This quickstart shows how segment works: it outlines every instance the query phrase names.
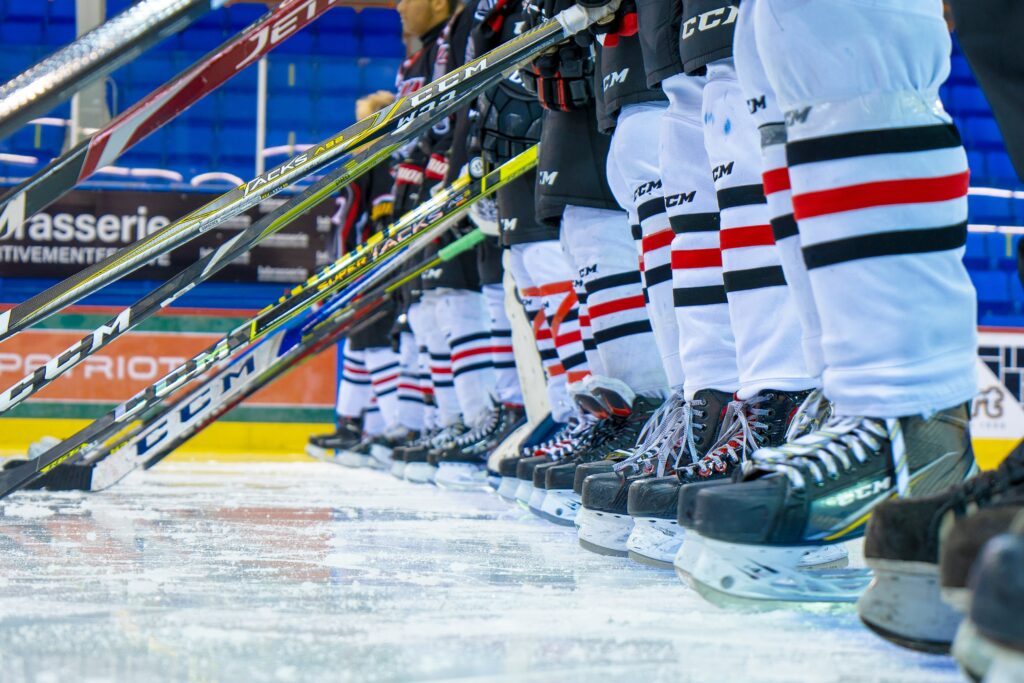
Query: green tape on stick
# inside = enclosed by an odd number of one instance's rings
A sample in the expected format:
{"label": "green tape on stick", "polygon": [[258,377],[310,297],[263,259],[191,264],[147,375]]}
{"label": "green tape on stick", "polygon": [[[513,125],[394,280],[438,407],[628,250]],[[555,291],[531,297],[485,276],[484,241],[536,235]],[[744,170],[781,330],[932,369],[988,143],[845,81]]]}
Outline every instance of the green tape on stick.
{"label": "green tape on stick", "polygon": [[486,236],[479,229],[475,229],[449,245],[439,249],[438,258],[442,261],[448,261],[460,254],[474,247],[485,239]]}

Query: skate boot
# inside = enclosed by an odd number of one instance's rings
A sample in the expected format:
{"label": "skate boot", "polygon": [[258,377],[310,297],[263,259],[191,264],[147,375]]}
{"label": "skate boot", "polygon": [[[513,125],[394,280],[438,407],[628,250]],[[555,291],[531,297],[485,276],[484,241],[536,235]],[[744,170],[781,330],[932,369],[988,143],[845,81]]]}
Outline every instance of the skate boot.
{"label": "skate boot", "polygon": [[710,597],[801,602],[854,602],[870,581],[869,569],[845,569],[845,549],[832,545],[861,537],[873,509],[890,496],[929,495],[964,480],[975,468],[970,442],[968,405],[964,403],[927,417],[916,416],[888,419],[861,417],[832,417],[822,428],[781,447],[760,449],[751,455],[736,481],[725,485],[704,487],[699,491],[684,524],[688,535],[675,560],[678,573]]}
{"label": "skate boot", "polygon": [[585,412],[590,414],[599,419],[607,419],[614,416],[621,417],[628,417],[632,410],[632,406],[636,396],[630,387],[620,380],[605,376],[589,375],[585,379],[574,384],[570,389],[570,395],[576,404]]}
{"label": "skate boot", "polygon": [[543,485],[545,468],[563,461],[571,455],[581,442],[590,437],[594,429],[599,423],[597,419],[585,413],[577,420],[571,421],[565,430],[557,434],[550,440],[533,449],[530,455],[519,460],[516,466],[516,476],[519,483],[515,495],[516,502],[522,507],[539,515],[541,504],[545,495]]}
{"label": "skate boot", "polygon": [[486,469],[487,457],[504,439],[522,424],[525,418],[523,406],[495,403],[489,411],[482,424],[477,428],[460,437],[439,451],[436,459],[438,467],[434,483],[444,488],[462,490],[489,488]]}
{"label": "skate boot", "polygon": [[[639,480],[672,472],[676,463],[674,456],[669,463],[671,452],[680,453],[676,446],[686,430],[688,415],[686,404],[681,391],[670,396],[652,415],[642,430],[635,448],[618,451],[604,461],[579,465],[576,472],[573,490],[580,494],[582,506],[575,517],[579,543],[584,548],[600,554],[627,556],[626,542],[633,527],[633,520],[627,513],[627,493],[630,485]],[[588,474],[587,469],[596,464],[606,464],[613,470]]]}
{"label": "skate boot", "polygon": [[414,483],[432,483],[436,474],[437,466],[435,462],[431,462],[429,456],[432,451],[446,446],[467,432],[468,428],[459,420],[401,449],[396,449],[394,457],[401,457],[405,464],[403,475],[406,481]]}
{"label": "skate boot", "polygon": [[[361,420],[353,418],[341,417],[336,431],[331,434],[324,434],[311,436],[305,448],[305,452],[311,457],[321,460],[326,460],[332,455],[331,451],[338,455],[345,451],[355,447],[362,441],[362,433]],[[357,467],[364,465],[344,463],[336,459],[339,463]]]}
{"label": "skate boot", "polygon": [[[917,498],[887,500],[876,507],[867,526],[865,538],[865,558],[875,577],[857,604],[863,623],[881,636],[903,646],[928,652],[947,652],[967,606],[967,575],[971,564],[987,539],[1006,530],[1016,505],[1024,504],[1024,445],[1018,445],[996,470],[979,474],[960,485],[935,495]],[[940,548],[947,561],[940,580]]]}
{"label": "skate boot", "polygon": [[547,448],[556,442],[564,439],[575,426],[575,422],[565,423],[557,423],[544,421],[537,425],[534,429],[520,444],[519,451],[515,457],[505,458],[498,463],[498,473],[501,478],[497,492],[502,499],[512,503],[516,502],[516,492],[521,482],[517,475],[519,461],[536,458]]}
{"label": "skate boot", "polygon": [[371,440],[370,444],[369,453],[378,467],[388,471],[398,478],[402,478],[404,470],[404,461],[392,458],[393,450],[400,446],[406,445],[418,437],[418,433],[401,426],[398,426]]}
{"label": "skate boot", "polygon": [[998,535],[986,544],[971,573],[970,585],[971,593],[969,616],[959,627],[953,646],[953,654],[966,673],[974,680],[989,683],[1018,683],[1024,679],[1024,563],[1024,514],[1018,513],[1010,528],[1010,533]]}
{"label": "skate boot", "polygon": [[[636,395],[629,416],[614,415],[599,422],[574,450],[572,458],[545,468],[543,472],[544,497],[539,513],[546,517],[553,516],[557,510],[565,519],[570,513],[574,520],[581,504],[580,495],[573,490],[577,468],[584,464],[597,462],[620,450],[634,447],[644,426],[663,401]],[[608,468],[614,463],[608,462]]]}
{"label": "skate boot", "polygon": [[702,458],[716,442],[732,395],[728,393],[714,390],[699,390],[687,404],[686,428],[676,447],[677,451],[673,456],[676,464],[671,473],[639,479],[630,486],[627,495],[626,511],[634,523],[626,543],[628,555],[635,561],[661,568],[672,569],[672,561],[683,537],[676,521],[677,496],[681,483],[678,477],[678,468]]}
{"label": "skate boot", "polygon": [[[563,425],[554,421],[549,413],[541,421],[531,427],[527,420],[504,440],[501,445],[493,450],[487,461],[487,472],[490,485],[497,492],[501,486],[503,477],[508,476],[515,480],[515,466],[525,450],[544,442],[560,429]],[[506,486],[506,501],[510,498],[514,501],[514,487],[509,494],[509,482]],[[501,464],[506,462],[503,473]],[[518,480],[513,485],[518,487]]]}

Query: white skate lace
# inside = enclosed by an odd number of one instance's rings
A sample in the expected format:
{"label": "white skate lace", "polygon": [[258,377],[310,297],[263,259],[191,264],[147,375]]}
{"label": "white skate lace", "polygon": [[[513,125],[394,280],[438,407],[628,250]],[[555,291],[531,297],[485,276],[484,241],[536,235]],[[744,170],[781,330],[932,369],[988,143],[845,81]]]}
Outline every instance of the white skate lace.
{"label": "white skate lace", "polygon": [[732,464],[740,464],[748,453],[758,449],[762,444],[764,434],[771,426],[759,418],[769,416],[769,410],[757,406],[770,398],[766,395],[756,395],[750,399],[729,402],[722,423],[722,434],[717,443],[708,454],[685,468],[691,473],[705,478],[716,471],[723,472],[727,467],[726,459]]}
{"label": "white skate lace", "polygon": [[487,437],[498,427],[502,413],[501,407],[497,405],[492,404],[481,424],[456,439],[454,445],[458,447],[462,447],[470,445]]}
{"label": "white skate lace", "polygon": [[895,467],[897,491],[903,496],[909,489],[909,472],[899,419],[885,419],[862,417],[833,417],[820,429],[779,447],[759,449],[753,453],[745,468],[745,474],[756,470],[782,473],[797,488],[807,487],[805,474],[809,474],[817,485],[823,485],[826,478],[837,479],[840,475],[881,452],[886,442],[892,443],[892,456]]}
{"label": "white skate lace", "polygon": [[522,456],[531,456],[536,454],[540,451],[545,451],[565,441],[578,423],[574,420],[562,425],[551,437],[540,443],[530,446],[523,447],[522,452]]}
{"label": "white skate lace", "polygon": [[[628,469],[638,472],[642,470],[655,471],[658,477],[663,476],[673,447],[684,437],[684,429],[692,442],[692,434],[689,429],[690,417],[690,410],[681,392],[674,392],[650,417],[640,433],[636,447],[631,450],[632,454],[624,460],[614,465],[614,471],[621,472]],[[656,463],[655,467],[650,467],[651,463]]]}
{"label": "white skate lace", "polygon": [[804,435],[817,430],[831,417],[831,404],[819,387],[811,391],[793,416],[784,438],[785,443],[791,442]]}
{"label": "white skate lace", "polygon": [[536,454],[546,456],[553,459],[559,459],[572,453],[590,431],[596,427],[600,421],[595,417],[584,412],[581,417],[574,423],[562,439],[557,440],[541,449],[536,450]]}

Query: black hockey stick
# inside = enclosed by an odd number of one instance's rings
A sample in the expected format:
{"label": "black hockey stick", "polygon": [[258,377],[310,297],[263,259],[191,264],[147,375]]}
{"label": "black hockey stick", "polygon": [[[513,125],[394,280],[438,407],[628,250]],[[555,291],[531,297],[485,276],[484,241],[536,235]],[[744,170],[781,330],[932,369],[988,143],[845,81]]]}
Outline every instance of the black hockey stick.
{"label": "black hockey stick", "polygon": [[453,111],[543,50],[554,45],[614,11],[610,5],[591,15],[577,4],[551,19],[409,95],[398,99],[393,105],[354,124],[337,135],[196,210],[178,221],[82,271],[19,305],[0,314],[0,341],[136,269],[151,259],[168,252],[264,199],[275,194],[289,183],[329,164],[356,148],[367,146],[364,162],[353,167],[347,180],[356,178],[439,118]]}
{"label": "black hockey stick", "polygon": [[[286,0],[277,7],[210,52],[190,67],[117,116],[97,132],[49,163],[45,168],[6,193],[0,201],[0,239],[19,234],[26,218],[39,211],[100,169],[112,163],[123,153],[172,120],[189,107],[334,7],[377,5],[370,0]],[[378,6],[391,6],[392,2],[386,0]]]}
{"label": "black hockey stick", "polygon": [[0,139],[5,138],[32,119],[48,111],[87,85],[113,71],[164,38],[174,34],[204,14],[223,5],[226,0],[143,0],[47,57],[0,87]]}
{"label": "black hockey stick", "polygon": [[359,250],[354,258],[342,259],[328,267],[244,324],[155,383],[138,393],[78,432],[24,465],[0,473],[0,498],[25,485],[79,452],[90,448],[92,444],[102,442],[213,366],[239,349],[267,335],[309,307],[358,280],[376,264],[386,261],[393,264],[401,260],[401,252],[414,243],[429,240],[447,228],[453,212],[466,209],[486,193],[490,193],[535,165],[537,151],[535,146],[482,178],[470,180],[464,177],[405,216],[388,230],[378,234]]}

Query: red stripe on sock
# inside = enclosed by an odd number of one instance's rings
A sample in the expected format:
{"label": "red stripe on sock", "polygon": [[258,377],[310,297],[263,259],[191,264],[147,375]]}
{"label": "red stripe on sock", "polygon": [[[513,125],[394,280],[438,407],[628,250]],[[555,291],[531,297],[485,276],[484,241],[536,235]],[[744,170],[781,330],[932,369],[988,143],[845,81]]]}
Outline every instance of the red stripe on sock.
{"label": "red stripe on sock", "polygon": [[556,347],[559,347],[582,341],[582,337],[580,331],[575,331],[556,337],[554,342]]}
{"label": "red stripe on sock", "polygon": [[643,295],[630,296],[598,304],[588,304],[590,320],[606,315],[629,310],[644,308],[646,304]]}
{"label": "red stripe on sock", "polygon": [[451,356],[453,363],[468,357],[487,354],[491,354],[497,352],[502,352],[502,349],[508,349],[504,352],[511,352],[511,347],[504,347],[484,346],[453,353]]}
{"label": "red stripe on sock", "polygon": [[736,228],[722,229],[720,233],[721,250],[759,246],[770,246],[775,244],[771,225],[757,225]]}
{"label": "red stripe on sock", "polygon": [[399,378],[399,373],[395,373],[381,378],[372,379],[371,382],[373,386],[378,386],[395,380]]}
{"label": "red stripe on sock", "polygon": [[762,174],[763,184],[763,190],[766,195],[791,189],[790,179],[787,166],[777,169],[767,170]]}
{"label": "red stripe on sock", "polygon": [[645,254],[649,252],[669,246],[674,238],[674,231],[670,228],[652,234],[647,236],[642,239],[642,250]]}
{"label": "red stripe on sock", "polygon": [[910,204],[941,202],[963,197],[967,194],[969,182],[969,170],[957,174],[928,178],[919,178],[873,182],[793,195],[794,217],[799,220],[820,216],[875,207]]}
{"label": "red stripe on sock", "polygon": [[674,251],[671,256],[671,265],[672,269],[689,269],[713,267],[722,267],[722,262],[721,251],[718,249],[701,249],[697,250],[686,250]]}

